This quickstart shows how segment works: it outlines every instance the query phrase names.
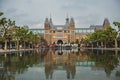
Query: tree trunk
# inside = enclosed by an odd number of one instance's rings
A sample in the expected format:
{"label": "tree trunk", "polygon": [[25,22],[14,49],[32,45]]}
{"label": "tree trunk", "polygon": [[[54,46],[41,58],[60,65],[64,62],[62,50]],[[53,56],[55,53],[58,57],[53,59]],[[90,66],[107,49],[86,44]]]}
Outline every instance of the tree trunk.
{"label": "tree trunk", "polygon": [[106,46],[106,41],[105,44],[105,49],[107,45]]}
{"label": "tree trunk", "polygon": [[98,41],[97,43],[97,47],[99,47]]}
{"label": "tree trunk", "polygon": [[92,44],[92,50],[93,48],[93,42]]}
{"label": "tree trunk", "polygon": [[116,48],[115,53],[116,58],[118,55],[118,50]]}
{"label": "tree trunk", "polygon": [[103,48],[103,45],[104,47],[102,40],[101,42],[101,48]]}
{"label": "tree trunk", "polygon": [[7,50],[7,40],[5,40],[5,43],[4,50]]}
{"label": "tree trunk", "polygon": [[26,48],[25,41],[23,42],[24,44],[24,50]]}
{"label": "tree trunk", "polygon": [[16,49],[19,50],[19,41],[17,41]]}
{"label": "tree trunk", "polygon": [[118,48],[117,39],[116,37],[115,40],[115,48]]}

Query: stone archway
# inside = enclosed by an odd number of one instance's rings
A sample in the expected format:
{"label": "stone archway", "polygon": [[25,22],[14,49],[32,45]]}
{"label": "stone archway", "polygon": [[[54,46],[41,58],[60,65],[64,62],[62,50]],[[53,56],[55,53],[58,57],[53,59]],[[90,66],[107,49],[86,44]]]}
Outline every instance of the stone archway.
{"label": "stone archway", "polygon": [[57,43],[58,44],[63,44],[63,41],[62,40],[58,40]]}

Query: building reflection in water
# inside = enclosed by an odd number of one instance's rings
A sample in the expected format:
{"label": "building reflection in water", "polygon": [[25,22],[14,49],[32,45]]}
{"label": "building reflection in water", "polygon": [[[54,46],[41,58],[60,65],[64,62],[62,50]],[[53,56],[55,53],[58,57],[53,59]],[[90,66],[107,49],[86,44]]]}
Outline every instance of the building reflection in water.
{"label": "building reflection in water", "polygon": [[86,55],[82,55],[78,56],[74,51],[70,50],[56,50],[58,51],[49,50],[49,51],[45,57],[45,71],[46,79],[52,79],[54,72],[54,71],[59,70],[65,70],[66,72],[66,78],[69,79],[74,79],[76,72],[76,61],[84,61],[88,60],[88,57]]}

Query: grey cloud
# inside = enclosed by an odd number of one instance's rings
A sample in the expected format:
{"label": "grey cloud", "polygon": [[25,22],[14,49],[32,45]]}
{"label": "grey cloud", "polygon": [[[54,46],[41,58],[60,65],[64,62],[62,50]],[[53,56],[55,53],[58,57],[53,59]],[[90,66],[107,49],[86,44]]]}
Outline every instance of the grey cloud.
{"label": "grey cloud", "polygon": [[77,16],[75,17],[77,21],[77,24],[81,25],[79,26],[78,27],[82,26],[80,27],[89,27],[89,26],[94,24],[97,25],[95,24],[100,25],[103,23],[100,23],[101,19],[100,20],[99,16],[93,14],[89,14],[89,15],[82,16],[81,14],[81,16]]}
{"label": "grey cloud", "polygon": [[9,8],[11,9],[8,9],[4,12],[7,13],[11,14],[16,13],[17,9],[13,8]]}
{"label": "grey cloud", "polygon": [[26,22],[30,24],[35,24],[42,23],[42,20],[40,19],[36,19],[38,20],[30,20]]}
{"label": "grey cloud", "polygon": [[54,24],[62,23],[60,22],[64,23],[64,21],[63,20],[67,17],[65,17],[68,12],[68,15],[74,17],[77,25],[80,27],[82,26],[89,27],[90,24],[102,24],[103,19],[106,17],[108,17],[112,23],[113,20],[120,20],[120,9],[119,11],[120,6],[119,4],[120,0],[103,0],[105,1],[99,0],[0,0],[0,10],[3,10],[5,12],[5,16],[14,20],[15,18],[16,22],[16,23],[26,25],[24,24],[30,25],[34,24],[38,24],[38,23],[42,24],[44,23],[44,19],[48,16],[48,18],[51,12],[52,16],[52,18],[56,21],[52,21],[56,23]]}
{"label": "grey cloud", "polygon": [[65,9],[69,10],[67,9],[74,10],[80,10],[78,9],[83,10],[87,10],[89,8],[83,5],[79,5],[71,4],[65,4],[60,8],[67,10]]}

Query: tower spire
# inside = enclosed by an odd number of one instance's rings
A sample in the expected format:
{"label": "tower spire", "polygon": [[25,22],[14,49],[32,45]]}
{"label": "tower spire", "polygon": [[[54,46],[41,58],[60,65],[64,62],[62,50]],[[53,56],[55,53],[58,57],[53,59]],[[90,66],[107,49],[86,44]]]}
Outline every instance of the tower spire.
{"label": "tower spire", "polygon": [[45,24],[48,24],[49,22],[48,18],[45,19]]}
{"label": "tower spire", "polygon": [[50,25],[54,24],[52,23],[51,12],[50,14]]}
{"label": "tower spire", "polygon": [[71,24],[75,24],[73,17],[72,17],[70,21]]}
{"label": "tower spire", "polygon": [[110,27],[110,23],[108,19],[109,18],[105,18],[103,24],[103,28],[105,29],[109,27]]}
{"label": "tower spire", "polygon": [[68,14],[67,12],[66,19],[66,23],[68,26],[69,22]]}
{"label": "tower spire", "polygon": [[51,12],[50,14],[50,19],[51,17]]}
{"label": "tower spire", "polygon": [[68,19],[68,12],[66,16]]}

